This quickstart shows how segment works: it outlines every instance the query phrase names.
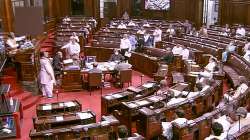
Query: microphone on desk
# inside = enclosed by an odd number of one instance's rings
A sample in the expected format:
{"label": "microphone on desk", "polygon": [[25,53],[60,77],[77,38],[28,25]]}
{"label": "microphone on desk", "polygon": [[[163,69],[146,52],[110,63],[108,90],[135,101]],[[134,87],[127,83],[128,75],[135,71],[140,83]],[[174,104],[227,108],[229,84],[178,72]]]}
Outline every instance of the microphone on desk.
{"label": "microphone on desk", "polygon": [[143,79],[144,75],[141,75],[141,86],[143,82]]}

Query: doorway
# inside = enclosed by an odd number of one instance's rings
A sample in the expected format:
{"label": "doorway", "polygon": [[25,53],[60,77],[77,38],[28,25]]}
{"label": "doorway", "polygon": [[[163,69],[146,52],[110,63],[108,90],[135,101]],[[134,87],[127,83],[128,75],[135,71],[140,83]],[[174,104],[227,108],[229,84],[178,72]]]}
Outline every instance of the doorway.
{"label": "doorway", "polygon": [[218,19],[219,13],[218,14],[219,6],[219,0],[204,0],[203,11],[203,23],[207,25],[208,26],[213,25],[218,23]]}
{"label": "doorway", "polygon": [[84,1],[82,0],[71,0],[71,11],[72,15],[84,15]]}

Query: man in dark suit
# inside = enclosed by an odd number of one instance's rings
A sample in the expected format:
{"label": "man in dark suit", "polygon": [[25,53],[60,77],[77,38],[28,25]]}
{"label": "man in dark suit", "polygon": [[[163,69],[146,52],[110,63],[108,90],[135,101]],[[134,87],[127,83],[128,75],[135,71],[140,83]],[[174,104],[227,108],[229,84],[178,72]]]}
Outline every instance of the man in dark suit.
{"label": "man in dark suit", "polygon": [[160,59],[165,62],[167,64],[171,64],[174,60],[174,54],[172,52],[171,48],[167,48],[166,50],[167,50],[166,54]]}
{"label": "man in dark suit", "polygon": [[110,61],[115,62],[113,61],[118,61],[119,62],[125,59],[124,56],[123,56],[119,53],[118,49],[114,49],[114,52],[111,56],[109,60]]}
{"label": "man in dark suit", "polygon": [[146,32],[144,35],[144,47],[153,47],[154,43],[154,39],[152,35],[149,34],[149,32]]}
{"label": "man in dark suit", "polygon": [[63,57],[62,52],[58,51],[60,52],[57,52],[53,59],[52,66],[53,64],[53,68],[56,78],[57,79],[58,79],[62,72],[63,65],[62,58]]}

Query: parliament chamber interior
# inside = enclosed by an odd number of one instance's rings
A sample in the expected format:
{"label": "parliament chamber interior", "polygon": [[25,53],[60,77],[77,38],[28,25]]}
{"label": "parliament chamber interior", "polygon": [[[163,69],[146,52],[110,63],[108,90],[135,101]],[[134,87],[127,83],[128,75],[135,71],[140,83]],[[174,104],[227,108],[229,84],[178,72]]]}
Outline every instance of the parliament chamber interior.
{"label": "parliament chamber interior", "polygon": [[0,0],[0,139],[19,140],[250,140],[250,0]]}

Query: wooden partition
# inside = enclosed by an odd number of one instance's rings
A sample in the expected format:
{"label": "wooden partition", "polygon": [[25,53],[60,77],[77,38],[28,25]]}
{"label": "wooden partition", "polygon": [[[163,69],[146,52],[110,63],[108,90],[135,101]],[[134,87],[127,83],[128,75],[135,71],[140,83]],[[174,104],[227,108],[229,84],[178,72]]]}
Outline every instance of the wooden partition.
{"label": "wooden partition", "polygon": [[249,25],[250,23],[250,0],[220,0],[219,6],[220,4],[219,11],[219,18],[220,24],[224,25],[224,24],[228,23],[229,24],[240,24]]}

